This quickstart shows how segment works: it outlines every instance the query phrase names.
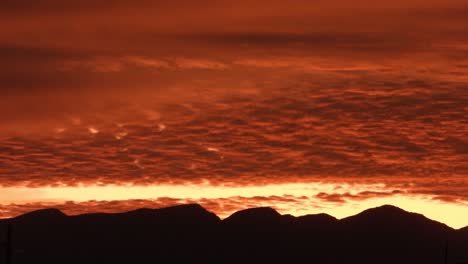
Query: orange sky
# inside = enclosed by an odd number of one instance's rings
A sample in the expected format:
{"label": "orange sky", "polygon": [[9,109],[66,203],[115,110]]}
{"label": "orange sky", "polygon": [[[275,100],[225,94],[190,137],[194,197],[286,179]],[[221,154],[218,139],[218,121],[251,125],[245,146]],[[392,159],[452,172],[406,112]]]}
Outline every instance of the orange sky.
{"label": "orange sky", "polygon": [[[48,206],[55,206],[71,213],[127,210],[143,206],[156,207],[186,202],[198,202],[221,215],[249,206],[270,205],[285,213],[301,214],[323,212],[342,217],[374,205],[389,203],[424,214],[455,227],[467,225],[460,220],[468,214],[468,155],[467,151],[468,69],[468,4],[463,0],[355,1],[282,1],[112,1],[81,1],[68,4],[58,0],[21,1],[6,0],[0,3],[0,186],[0,218]],[[300,189],[278,191],[289,184],[297,184]],[[183,188],[196,185],[202,193]]]}

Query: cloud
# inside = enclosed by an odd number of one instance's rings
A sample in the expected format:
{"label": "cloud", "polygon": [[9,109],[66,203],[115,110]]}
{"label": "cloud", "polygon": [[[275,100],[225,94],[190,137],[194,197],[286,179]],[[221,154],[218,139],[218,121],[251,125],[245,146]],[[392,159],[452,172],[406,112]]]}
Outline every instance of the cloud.
{"label": "cloud", "polygon": [[[130,99],[133,95],[126,93],[116,96],[121,100],[114,104],[104,98],[110,93],[96,96],[96,106],[85,105],[69,109],[67,113],[38,135],[4,135],[0,157],[2,185],[18,185],[41,186],[60,182],[72,185],[76,182],[132,183],[146,185],[168,182],[178,183],[208,181],[214,184],[246,184],[250,182],[285,182],[295,180],[324,179],[340,177],[347,180],[358,178],[377,178],[383,182],[392,182],[392,178],[407,177],[414,181],[434,175],[451,178],[465,174],[466,169],[463,133],[463,118],[466,96],[458,82],[435,75],[425,79],[414,67],[411,72],[383,71],[377,66],[362,67],[362,71],[353,72],[340,70],[340,66],[328,61],[332,69],[306,78],[298,69],[268,68],[268,83],[253,78],[248,84],[257,93],[243,93],[231,79],[222,79],[223,74],[238,74],[239,66],[212,73],[206,72],[204,77],[175,89],[169,97],[154,98],[155,88],[141,94],[148,98]],[[171,67],[175,65],[174,60],[145,57],[140,67]],[[33,117],[55,103],[51,102],[25,113]],[[307,59],[288,59],[286,65],[306,65]],[[118,60],[132,68],[135,58],[124,57]],[[81,100],[75,99],[62,102],[71,105]],[[52,107],[46,116],[57,115]],[[55,108],[62,111],[71,106],[65,105]],[[148,113],[158,113],[156,122]],[[75,116],[80,117],[80,124],[72,122]],[[89,132],[90,126],[100,132],[95,134]],[[15,113],[10,119],[19,119],[21,114]],[[159,124],[164,124],[165,130],[160,132]],[[192,76],[187,71],[179,76]],[[157,97],[165,93],[158,89]]]}
{"label": "cloud", "polygon": [[175,59],[175,63],[179,68],[186,69],[202,69],[219,70],[223,70],[228,68],[228,66],[224,63],[211,60],[202,59],[204,60],[197,59],[179,58]]}
{"label": "cloud", "polygon": [[139,67],[151,69],[168,70],[172,70],[176,69],[181,70],[191,70],[195,69],[214,70],[226,70],[229,66],[221,62],[207,59],[183,58],[169,58],[161,59],[142,56],[125,56],[123,57],[95,58],[83,60],[78,60],[64,61],[62,66],[57,70],[68,71],[73,71],[86,70],[101,73],[106,73],[121,72],[127,70],[132,67]]}
{"label": "cloud", "polygon": [[394,190],[392,191],[365,191],[359,192],[355,194],[352,194],[348,192],[342,193],[328,193],[322,192],[318,193],[315,197],[326,202],[339,203],[345,203],[351,201],[360,201],[368,199],[384,197],[398,195],[404,193],[400,190]]}

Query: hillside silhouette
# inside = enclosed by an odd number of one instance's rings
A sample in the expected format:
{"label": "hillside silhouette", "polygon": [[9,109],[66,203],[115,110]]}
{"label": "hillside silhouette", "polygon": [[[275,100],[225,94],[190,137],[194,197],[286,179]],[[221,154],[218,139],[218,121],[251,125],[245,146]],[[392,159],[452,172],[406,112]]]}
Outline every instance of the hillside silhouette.
{"label": "hillside silhouette", "polygon": [[[31,212],[14,218],[0,220],[0,244],[4,239],[4,231],[9,223],[12,227],[13,263],[199,263],[382,263],[445,263],[445,247],[448,242],[448,263],[461,263],[468,260],[468,227],[456,230],[418,214],[407,212],[399,208],[387,205],[367,210],[359,214],[339,220],[326,214],[300,216],[282,215],[273,209],[266,207],[243,210],[235,213],[223,220],[199,205],[191,204],[158,209],[140,209],[123,213],[99,213],[68,216],[55,209],[48,209]],[[0,263],[4,263],[6,252],[2,248]]]}

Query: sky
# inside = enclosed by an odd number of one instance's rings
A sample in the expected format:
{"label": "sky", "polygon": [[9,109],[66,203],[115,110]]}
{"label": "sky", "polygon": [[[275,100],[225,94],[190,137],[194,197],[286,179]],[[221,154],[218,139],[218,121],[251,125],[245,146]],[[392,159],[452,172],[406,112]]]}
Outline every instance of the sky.
{"label": "sky", "polygon": [[347,1],[343,0],[239,1],[222,0],[122,1],[3,0],[0,4],[0,162],[0,217],[10,217],[41,208],[56,207],[69,214],[96,212],[120,212],[143,207],[156,208],[184,203],[198,203],[222,217],[249,207],[270,206],[285,214],[300,215],[325,212],[340,218],[383,204],[392,204],[458,228],[468,225],[468,15],[468,3],[463,0],[365,0]]}

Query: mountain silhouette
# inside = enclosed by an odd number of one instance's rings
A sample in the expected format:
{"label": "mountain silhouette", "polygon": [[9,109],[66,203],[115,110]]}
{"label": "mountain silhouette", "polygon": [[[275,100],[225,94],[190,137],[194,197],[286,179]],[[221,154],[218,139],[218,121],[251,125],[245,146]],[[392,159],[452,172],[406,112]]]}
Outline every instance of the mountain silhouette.
{"label": "mountain silhouette", "polygon": [[[326,214],[309,215],[297,217],[281,214],[269,207],[255,208],[239,211],[223,220],[199,205],[191,204],[158,209],[140,209],[123,213],[98,213],[67,216],[57,209],[48,209],[31,212],[14,218],[0,220],[0,245],[4,236],[2,232],[7,224],[13,225],[13,263],[179,263],[183,262],[198,263],[295,263],[444,263],[446,242],[448,244],[448,263],[461,263],[468,260],[468,227],[456,230],[418,214],[407,212],[399,208],[387,205],[366,210],[356,215],[339,220]],[[5,250],[1,249],[0,264],[4,260]]]}
{"label": "mountain silhouette", "polygon": [[388,205],[383,206],[366,210],[354,216],[348,217],[340,220],[341,225],[346,229],[365,230],[366,232],[371,234],[396,235],[403,233],[408,234],[414,233],[415,235],[424,234],[424,236],[432,235],[438,237],[449,233],[454,230],[444,224],[431,220],[420,214],[407,212],[397,207]]}
{"label": "mountain silhouette", "polygon": [[57,222],[63,220],[68,217],[64,214],[64,213],[57,209],[51,208],[49,209],[44,209],[30,212],[19,216],[15,218],[14,222],[19,223],[24,223],[24,224],[28,223],[32,224],[43,223],[48,223]]}
{"label": "mountain silhouette", "polygon": [[259,208],[253,208],[239,211],[224,219],[223,223],[229,225],[243,225],[241,226],[251,225],[255,226],[275,224],[282,220],[282,215],[275,210],[269,207],[261,207]]}

